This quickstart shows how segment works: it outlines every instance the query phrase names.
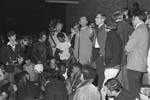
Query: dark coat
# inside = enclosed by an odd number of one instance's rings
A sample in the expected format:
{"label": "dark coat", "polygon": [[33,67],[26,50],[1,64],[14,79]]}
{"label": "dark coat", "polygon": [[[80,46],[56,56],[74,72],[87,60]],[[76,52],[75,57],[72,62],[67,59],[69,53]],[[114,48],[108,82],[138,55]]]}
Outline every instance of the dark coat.
{"label": "dark coat", "polygon": [[47,51],[46,44],[41,42],[35,42],[33,45],[32,54],[34,62],[37,63],[40,61],[41,63],[45,63],[46,61],[46,56],[47,52],[46,54]]}
{"label": "dark coat", "polygon": [[112,68],[113,67],[121,64],[122,52],[122,43],[120,38],[117,34],[115,30],[112,30],[108,32],[107,35],[106,41],[105,56],[105,61],[106,67]]}
{"label": "dark coat", "polygon": [[67,92],[66,87],[64,82],[59,80],[55,80],[51,81],[51,82],[47,84],[44,96],[43,100],[67,100]]}
{"label": "dark coat", "polygon": [[6,62],[10,62],[10,60],[14,60],[13,61],[17,60],[18,57],[23,57],[24,59],[25,56],[23,51],[22,50],[21,46],[20,45],[16,45],[15,50],[16,51],[13,51],[10,45],[3,45],[0,51],[1,51],[0,54],[0,61],[4,64],[6,64]]}

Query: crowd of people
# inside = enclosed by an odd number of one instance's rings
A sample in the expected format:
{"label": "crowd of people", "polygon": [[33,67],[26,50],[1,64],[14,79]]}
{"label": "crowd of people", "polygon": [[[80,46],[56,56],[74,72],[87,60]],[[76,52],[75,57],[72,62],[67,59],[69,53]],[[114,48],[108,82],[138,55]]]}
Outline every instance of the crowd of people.
{"label": "crowd of people", "polygon": [[1,38],[0,48],[0,100],[150,100],[150,83],[144,84],[142,83],[144,73],[150,73],[150,61],[149,40],[150,17],[150,13],[142,11],[139,7],[139,3],[134,3],[132,10],[118,11],[114,12],[111,16],[107,16],[103,13],[98,13],[95,18],[95,23],[89,23],[87,16],[81,16],[78,22],[73,25],[70,30],[71,34],[67,34],[61,30],[63,30],[63,25],[60,21],[56,22],[54,20],[50,22],[49,27],[49,31],[42,30],[37,38],[29,36],[25,36],[20,39],[16,38],[17,34],[14,30],[7,33],[8,42],[6,44],[1,35],[0,40]]}

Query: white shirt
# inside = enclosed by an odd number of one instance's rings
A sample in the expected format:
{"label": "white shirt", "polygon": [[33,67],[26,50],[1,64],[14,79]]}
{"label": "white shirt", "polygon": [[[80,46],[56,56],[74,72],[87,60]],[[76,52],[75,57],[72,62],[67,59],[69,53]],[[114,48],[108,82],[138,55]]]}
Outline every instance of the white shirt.
{"label": "white shirt", "polygon": [[70,56],[69,49],[71,45],[69,41],[68,43],[67,41],[63,43],[61,43],[59,42],[57,46],[57,48],[61,50],[62,52],[63,53],[59,53],[60,59],[61,60],[65,60],[69,59]]}
{"label": "white shirt", "polygon": [[100,46],[99,46],[97,38],[96,37],[95,44],[95,48],[100,48]]}

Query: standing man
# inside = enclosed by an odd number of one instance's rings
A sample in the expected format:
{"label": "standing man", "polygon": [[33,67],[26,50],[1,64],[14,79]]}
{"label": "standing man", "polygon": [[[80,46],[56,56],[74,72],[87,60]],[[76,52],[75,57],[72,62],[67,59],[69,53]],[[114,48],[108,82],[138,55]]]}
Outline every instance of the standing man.
{"label": "standing man", "polygon": [[83,17],[80,17],[80,19],[79,23],[81,26],[79,37],[79,41],[78,45],[79,43],[77,50],[75,47],[75,51],[76,49],[78,53],[78,61],[82,64],[89,64],[91,62],[92,48],[92,43],[90,39],[91,36],[93,31],[92,30],[92,29],[87,26],[88,22],[87,18],[85,16],[81,16]]}
{"label": "standing man", "polygon": [[7,77],[9,82],[14,82],[14,73],[16,73],[17,69],[16,65],[18,64],[22,64],[24,58],[24,54],[20,46],[20,45],[17,44],[16,39],[16,33],[13,31],[9,31],[7,34],[7,35],[9,42],[5,45],[3,45],[0,51],[1,51],[0,54],[0,60],[5,66],[4,68],[6,72]]}
{"label": "standing man", "polygon": [[105,29],[104,21],[106,18],[107,17],[103,14],[99,13],[99,15],[98,13],[95,19],[95,22],[97,26],[96,30],[95,31],[96,35],[95,33],[95,37],[93,45],[94,49],[93,47],[93,59],[91,59],[95,62],[96,66],[96,70],[98,77],[98,88],[101,89],[103,85],[104,77],[104,72],[105,68],[104,65],[105,49],[105,45],[107,34],[106,30]]}
{"label": "standing man", "polygon": [[145,13],[140,11],[137,11],[133,13],[132,22],[134,29],[135,29],[131,36],[130,35],[129,40],[126,45],[125,48],[127,56],[127,75],[128,75],[130,91],[133,93],[134,97],[137,97],[139,92],[140,92],[140,88],[142,84],[142,80],[144,72],[146,72],[147,66],[148,47],[149,39],[149,33],[147,27],[144,23],[146,19],[146,17]]}
{"label": "standing man", "polygon": [[45,64],[46,62],[46,56],[47,58],[46,53],[47,55],[46,51],[47,53],[46,43],[45,42],[47,38],[47,36],[45,32],[41,32],[39,36],[39,37],[38,41],[33,44],[33,48],[32,53],[34,61],[37,65],[37,63],[40,64],[38,63]]}

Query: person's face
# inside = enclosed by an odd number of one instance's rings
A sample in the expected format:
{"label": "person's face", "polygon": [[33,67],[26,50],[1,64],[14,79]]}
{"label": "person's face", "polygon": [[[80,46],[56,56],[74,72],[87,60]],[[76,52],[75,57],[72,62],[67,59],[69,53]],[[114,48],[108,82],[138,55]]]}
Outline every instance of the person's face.
{"label": "person's face", "polygon": [[134,28],[137,24],[137,17],[133,16],[132,19],[132,24]]}
{"label": "person's face", "polygon": [[87,24],[88,22],[86,17],[81,17],[79,22],[82,27],[87,26]]}
{"label": "person's face", "polygon": [[43,35],[41,38],[42,41],[45,42],[47,38],[46,35]]}
{"label": "person's face", "polygon": [[50,67],[53,69],[57,68],[56,67],[56,63],[55,59],[52,59],[50,62]]}
{"label": "person's face", "polygon": [[116,96],[116,92],[114,91],[110,91],[108,88],[107,91],[107,96],[110,97],[115,97]]}
{"label": "person's face", "polygon": [[81,74],[80,79],[83,83],[85,81],[83,75],[84,74]]}
{"label": "person's face", "polygon": [[63,28],[63,24],[59,23],[60,24],[57,24],[56,28],[57,32],[61,32]]}
{"label": "person's face", "polygon": [[76,73],[80,72],[80,69],[76,67],[74,67],[73,66],[72,73]]}
{"label": "person's face", "polygon": [[65,38],[61,38],[59,37],[58,39],[61,43],[65,42]]}
{"label": "person's face", "polygon": [[23,40],[23,44],[26,45],[28,45],[28,40]]}
{"label": "person's face", "polygon": [[26,65],[27,64],[30,64],[31,62],[31,60],[29,59],[27,60],[25,60]]}
{"label": "person's face", "polygon": [[10,35],[9,40],[14,42],[15,40],[16,42],[16,35],[12,35],[14,36],[11,36]]}
{"label": "person's face", "polygon": [[98,14],[95,18],[95,24],[98,25],[105,23],[104,22],[104,17],[101,16],[101,14]]}

